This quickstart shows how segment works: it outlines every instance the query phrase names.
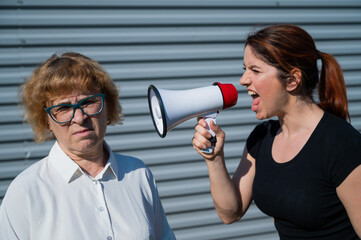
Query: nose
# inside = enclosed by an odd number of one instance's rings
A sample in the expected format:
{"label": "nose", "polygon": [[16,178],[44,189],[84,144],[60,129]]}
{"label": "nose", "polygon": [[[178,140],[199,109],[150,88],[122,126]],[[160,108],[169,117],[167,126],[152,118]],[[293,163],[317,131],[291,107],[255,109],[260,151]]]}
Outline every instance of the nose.
{"label": "nose", "polygon": [[252,81],[251,80],[250,76],[248,75],[247,70],[242,76],[240,79],[240,81],[239,81],[241,85],[246,86],[250,85]]}
{"label": "nose", "polygon": [[79,124],[83,123],[83,122],[88,116],[81,111],[81,109],[77,108],[76,110],[75,108],[74,116],[72,120],[72,122],[75,122]]}

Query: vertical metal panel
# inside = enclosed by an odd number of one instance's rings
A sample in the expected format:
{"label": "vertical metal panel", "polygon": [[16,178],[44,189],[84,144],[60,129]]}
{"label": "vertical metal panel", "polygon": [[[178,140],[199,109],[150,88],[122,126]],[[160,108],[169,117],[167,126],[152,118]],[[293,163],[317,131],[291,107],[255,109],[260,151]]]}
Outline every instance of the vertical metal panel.
{"label": "vertical metal panel", "polygon": [[271,219],[262,213],[253,205],[241,221],[229,226],[222,224],[216,215],[210,193],[207,169],[204,162],[194,151],[191,144],[195,120],[190,120],[172,130],[165,139],[160,139],[153,128],[148,109],[146,95],[148,85],[153,84],[160,88],[173,89],[186,89],[209,85],[216,81],[235,83],[239,92],[238,105],[221,113],[217,121],[228,134],[225,150],[228,171],[232,174],[237,167],[245,141],[249,133],[258,122],[249,108],[250,101],[244,89],[237,83],[242,73],[243,42],[247,34],[257,25],[277,23],[295,23],[306,29],[315,38],[318,49],[333,54],[339,61],[343,68],[347,85],[352,123],[357,129],[361,130],[361,51],[361,2],[357,0],[338,1],[332,0],[293,1],[285,0],[273,1],[263,0],[241,1],[192,0],[178,1],[172,0],[136,1],[126,0],[114,1],[108,0],[102,1],[90,0],[79,2],[69,0],[59,1],[24,0],[1,0],[0,6],[0,202],[12,179],[23,170],[46,155],[52,143],[35,144],[32,139],[32,132],[28,125],[22,122],[22,114],[17,105],[17,87],[26,80],[37,63],[43,61],[55,52],[78,51],[99,61],[110,74],[119,87],[120,101],[124,110],[124,126],[109,126],[106,138],[114,150],[141,158],[152,170],[157,180],[162,201],[170,223],[178,239],[278,239]]}

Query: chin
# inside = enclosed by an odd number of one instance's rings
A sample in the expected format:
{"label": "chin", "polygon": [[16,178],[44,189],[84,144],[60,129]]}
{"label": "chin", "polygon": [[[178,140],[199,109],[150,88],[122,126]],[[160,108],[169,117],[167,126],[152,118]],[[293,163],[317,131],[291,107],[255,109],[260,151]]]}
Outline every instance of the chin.
{"label": "chin", "polygon": [[256,118],[259,120],[263,120],[268,119],[273,117],[273,116],[265,114],[260,113],[262,112],[257,112],[256,114]]}
{"label": "chin", "polygon": [[260,113],[256,113],[256,118],[259,120],[263,120],[267,118],[265,117],[261,114]]}
{"label": "chin", "polygon": [[96,141],[93,139],[86,139],[81,141],[77,143],[77,145],[79,149],[85,149],[83,150],[92,149],[98,146],[99,142],[100,141]]}

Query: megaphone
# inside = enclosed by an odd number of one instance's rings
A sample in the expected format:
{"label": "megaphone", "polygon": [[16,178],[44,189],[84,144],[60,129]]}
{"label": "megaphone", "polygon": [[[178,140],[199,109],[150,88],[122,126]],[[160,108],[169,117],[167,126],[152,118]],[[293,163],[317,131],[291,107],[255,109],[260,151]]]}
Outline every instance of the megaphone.
{"label": "megaphone", "polygon": [[151,84],[148,88],[148,102],[151,115],[154,126],[159,136],[164,138],[169,131],[179,124],[194,117],[204,117],[208,124],[207,129],[212,135],[211,141],[213,146],[203,151],[207,153],[212,153],[215,140],[215,134],[209,127],[211,119],[215,122],[218,111],[234,106],[237,102],[238,97],[238,93],[233,84],[222,84],[217,82],[210,86],[186,90],[172,90],[158,89]]}

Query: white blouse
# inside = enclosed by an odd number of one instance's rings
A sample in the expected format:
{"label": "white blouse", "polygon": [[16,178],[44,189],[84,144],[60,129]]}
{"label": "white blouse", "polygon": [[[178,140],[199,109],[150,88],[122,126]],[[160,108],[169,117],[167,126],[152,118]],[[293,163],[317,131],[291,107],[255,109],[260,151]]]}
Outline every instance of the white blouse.
{"label": "white blouse", "polygon": [[169,226],[160,201],[155,181],[151,172],[142,161],[136,158],[113,153],[109,147],[110,158],[104,169],[94,178],[82,171],[80,167],[65,154],[57,143],[55,143],[48,156],[31,166],[16,177],[9,187],[0,208],[0,239],[9,240],[15,239],[48,240],[81,240],[98,240],[175,239],[174,235]]}

